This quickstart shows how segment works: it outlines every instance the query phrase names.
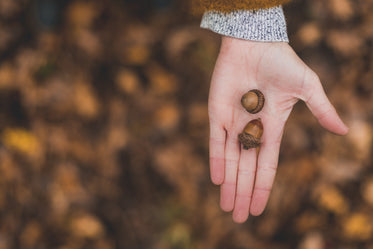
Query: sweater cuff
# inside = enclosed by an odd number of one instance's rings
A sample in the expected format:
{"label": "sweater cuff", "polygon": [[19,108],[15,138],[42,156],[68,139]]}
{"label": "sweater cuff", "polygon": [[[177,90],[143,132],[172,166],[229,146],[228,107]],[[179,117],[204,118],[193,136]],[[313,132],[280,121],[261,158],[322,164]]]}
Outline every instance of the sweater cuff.
{"label": "sweater cuff", "polygon": [[216,11],[207,11],[204,15],[200,26],[222,35],[247,40],[269,42],[289,42],[286,27],[286,22],[282,7],[278,6],[273,8],[254,10],[238,10],[227,13]]}

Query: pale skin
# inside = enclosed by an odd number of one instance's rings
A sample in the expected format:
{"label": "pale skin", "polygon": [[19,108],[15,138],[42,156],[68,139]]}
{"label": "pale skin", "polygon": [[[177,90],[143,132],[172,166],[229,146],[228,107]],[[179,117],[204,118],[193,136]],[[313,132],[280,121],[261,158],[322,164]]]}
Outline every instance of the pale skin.
{"label": "pale skin", "polygon": [[[323,127],[336,134],[344,135],[349,131],[328,99],[317,75],[299,58],[288,44],[283,42],[258,42],[242,40],[223,36],[221,48],[215,67],[211,82],[209,99],[210,141],[210,170],[212,183],[221,186],[220,203],[221,208],[227,212],[233,211],[233,220],[238,223],[245,222],[250,214],[254,216],[260,215],[264,210],[268,200],[277,169],[280,145],[285,124],[294,105],[299,100],[304,101],[312,113]],[[264,128],[260,150],[257,156],[256,149],[244,150],[238,140],[238,135],[248,122],[257,118],[261,118]],[[265,105],[261,112],[254,114],[250,114],[242,107],[240,102],[242,95],[251,89],[259,89],[265,95]]]}

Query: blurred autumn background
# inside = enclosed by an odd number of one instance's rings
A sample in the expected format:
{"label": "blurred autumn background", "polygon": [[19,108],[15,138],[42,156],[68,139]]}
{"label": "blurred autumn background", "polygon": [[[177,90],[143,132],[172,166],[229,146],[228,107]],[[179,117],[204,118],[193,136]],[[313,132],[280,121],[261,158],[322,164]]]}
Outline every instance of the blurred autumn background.
{"label": "blurred autumn background", "polygon": [[209,81],[219,47],[219,36],[199,28],[200,16],[191,16],[182,1],[160,0],[99,0],[95,1],[61,0],[0,0],[0,249],[16,248],[63,249],[140,249],[144,248],[167,249],[238,249],[253,248],[344,249],[373,249],[373,172],[372,163],[373,83],[373,0],[297,0],[285,7],[291,44],[304,61],[318,73],[331,100],[351,129],[346,137],[333,136],[321,128],[302,102],[297,104],[288,122],[283,141],[277,177],[268,207],[261,217],[252,217],[243,225],[234,224],[230,215],[221,211],[218,205],[219,189],[211,184],[208,175],[208,133],[207,101]]}

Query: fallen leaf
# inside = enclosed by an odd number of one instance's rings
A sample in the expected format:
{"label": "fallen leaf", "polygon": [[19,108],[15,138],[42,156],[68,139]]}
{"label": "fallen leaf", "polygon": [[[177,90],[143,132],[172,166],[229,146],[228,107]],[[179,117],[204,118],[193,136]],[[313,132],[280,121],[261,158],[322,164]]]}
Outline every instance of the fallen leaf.
{"label": "fallen leaf", "polygon": [[102,224],[98,218],[92,215],[88,214],[82,214],[78,216],[73,218],[71,222],[71,226],[70,226],[72,234],[78,237],[81,237],[91,239],[97,238],[103,235],[104,233],[104,229]]}
{"label": "fallen leaf", "polygon": [[3,131],[2,136],[2,140],[5,145],[7,147],[28,155],[35,155],[39,153],[40,149],[40,145],[37,138],[34,134],[27,130],[19,128],[7,128]]}
{"label": "fallen leaf", "polygon": [[91,86],[86,82],[82,81],[78,81],[75,85],[75,89],[74,90],[75,94],[74,98],[76,110],[77,113],[83,117],[88,118],[95,118],[100,112],[100,106],[99,102],[96,97]]}
{"label": "fallen leaf", "polygon": [[308,23],[304,25],[303,25],[299,31],[297,32],[297,36],[305,46],[314,46],[318,44],[322,37],[322,34],[319,27],[318,27],[316,23]]}
{"label": "fallen leaf", "polygon": [[345,21],[350,19],[353,17],[354,13],[353,5],[352,4],[350,0],[330,0],[329,2],[328,0],[329,6],[329,7],[333,15],[336,19]]}
{"label": "fallen leaf", "polygon": [[370,239],[372,235],[373,229],[372,223],[370,218],[371,217],[363,213],[354,213],[345,219],[343,223],[343,232],[346,237],[350,239],[356,240],[363,241]]}
{"label": "fallen leaf", "polygon": [[135,72],[129,70],[123,69],[117,74],[116,81],[118,88],[123,92],[127,94],[134,94],[139,90],[140,86],[140,82],[139,78],[136,74]]}
{"label": "fallen leaf", "polygon": [[331,212],[339,215],[344,214],[348,211],[348,202],[344,196],[336,187],[332,186],[321,186],[314,191],[316,191],[317,201],[318,204],[321,208]]}
{"label": "fallen leaf", "polygon": [[176,128],[179,123],[181,114],[179,109],[175,104],[171,103],[170,103],[159,107],[155,112],[154,121],[157,127],[165,131],[169,131]]}

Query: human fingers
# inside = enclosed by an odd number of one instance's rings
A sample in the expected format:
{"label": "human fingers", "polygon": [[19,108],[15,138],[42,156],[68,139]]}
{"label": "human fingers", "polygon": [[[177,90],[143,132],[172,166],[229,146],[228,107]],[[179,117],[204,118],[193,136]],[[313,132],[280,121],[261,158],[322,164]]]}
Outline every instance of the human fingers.
{"label": "human fingers", "polygon": [[221,186],[221,190],[220,205],[222,209],[227,212],[232,211],[234,206],[235,195],[236,189],[237,169],[238,167],[240,150],[237,136],[239,135],[234,132],[229,132],[228,130],[227,135],[225,150],[225,175],[223,184]]}
{"label": "human fingers", "polygon": [[264,125],[264,130],[262,138],[262,143],[259,154],[258,158],[256,175],[255,180],[255,184],[252,197],[250,208],[250,214],[256,216],[260,215],[264,210],[268,200],[272,187],[276,173],[277,169],[280,145],[283,132],[284,124],[272,118],[262,117],[263,127]]}
{"label": "human fingers", "polygon": [[249,211],[253,188],[255,176],[256,166],[256,148],[252,149],[246,150],[241,149],[238,171],[237,184],[236,195],[233,213],[233,220],[238,223],[242,223],[246,221],[249,215]]}
{"label": "human fingers", "polygon": [[214,184],[219,185],[223,183],[224,179],[224,164],[225,166],[224,156],[225,146],[226,134],[225,130],[222,125],[220,125],[214,121],[210,121],[210,138],[209,142],[210,154],[210,172],[211,180]]}
{"label": "human fingers", "polygon": [[330,102],[325,93],[319,78],[315,73],[311,72],[305,78],[305,86],[304,100],[312,113],[316,117],[318,121],[323,127],[332,132],[340,135],[344,135],[348,132],[348,128],[343,122],[337,113],[334,107]]}

